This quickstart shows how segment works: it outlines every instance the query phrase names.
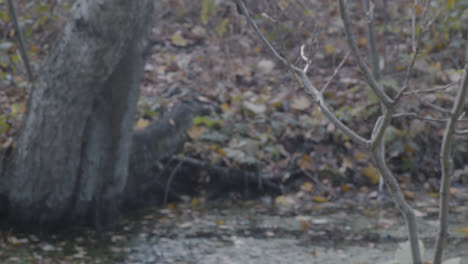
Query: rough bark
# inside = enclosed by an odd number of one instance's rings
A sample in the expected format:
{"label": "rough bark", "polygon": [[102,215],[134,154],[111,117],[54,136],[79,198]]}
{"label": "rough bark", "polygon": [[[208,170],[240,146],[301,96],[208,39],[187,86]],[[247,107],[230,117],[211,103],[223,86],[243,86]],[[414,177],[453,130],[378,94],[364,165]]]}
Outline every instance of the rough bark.
{"label": "rough bark", "polygon": [[0,183],[0,196],[7,197],[10,210],[8,218],[18,224],[49,226],[64,220],[72,220],[79,223],[90,221],[97,226],[107,223],[115,217],[128,176],[128,161],[132,136],[131,131],[140,78],[143,68],[148,36],[150,32],[153,0],[130,1],[122,0],[101,0],[97,1],[79,0],[74,4],[68,21],[58,42],[41,68],[28,105],[28,109],[18,141]]}

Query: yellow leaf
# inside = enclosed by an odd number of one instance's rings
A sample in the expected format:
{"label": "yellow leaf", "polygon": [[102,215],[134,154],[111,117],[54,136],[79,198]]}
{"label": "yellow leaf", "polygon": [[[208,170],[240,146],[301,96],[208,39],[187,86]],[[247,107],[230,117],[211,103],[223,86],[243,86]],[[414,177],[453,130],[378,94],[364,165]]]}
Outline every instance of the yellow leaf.
{"label": "yellow leaf", "polygon": [[200,199],[195,197],[195,199],[194,197],[191,201],[191,207],[197,207],[200,203]]}
{"label": "yellow leaf", "polygon": [[286,0],[280,0],[280,2],[279,2],[282,8],[287,8],[289,4]]}
{"label": "yellow leaf", "polygon": [[403,71],[404,67],[401,65],[397,65],[396,68],[397,71],[399,72]]}
{"label": "yellow leaf", "polygon": [[351,190],[352,189],[352,185],[348,184],[344,183],[346,184],[342,184],[340,187],[343,192],[347,192]]}
{"label": "yellow leaf", "polygon": [[369,165],[369,166],[363,169],[362,172],[365,177],[369,180],[371,184],[378,184],[379,182],[380,177],[377,170],[374,166]]}
{"label": "yellow leaf", "polygon": [[167,204],[167,208],[171,210],[175,210],[177,208],[177,204],[173,202]]}
{"label": "yellow leaf", "polygon": [[468,227],[460,227],[459,231],[465,236],[468,236]]}
{"label": "yellow leaf", "polygon": [[314,190],[314,185],[312,183],[308,182],[304,182],[300,187],[301,190],[305,192],[313,192]]}
{"label": "yellow leaf", "polygon": [[357,44],[362,47],[368,46],[367,45],[367,38],[363,37],[362,37],[358,39]]}
{"label": "yellow leaf", "polygon": [[334,53],[335,49],[335,47],[333,45],[329,44],[328,43],[325,47],[325,53],[328,55],[330,55]]}
{"label": "yellow leaf", "polygon": [[289,206],[295,203],[294,199],[292,197],[288,196],[280,195],[275,198],[275,204],[281,206],[285,206],[283,207]]}
{"label": "yellow leaf", "polygon": [[181,31],[178,31],[175,33],[170,37],[171,41],[172,44],[179,47],[184,47],[188,45],[188,41],[182,35]]}
{"label": "yellow leaf", "polygon": [[456,0],[447,0],[447,4],[446,4],[448,9],[453,9],[455,8]]}
{"label": "yellow leaf", "polygon": [[326,198],[319,196],[315,196],[311,199],[314,201],[318,203],[322,203],[326,202]]}
{"label": "yellow leaf", "polygon": [[194,125],[186,132],[190,139],[195,140],[199,139],[203,134],[205,132],[206,128],[205,126],[198,126]]}
{"label": "yellow leaf", "polygon": [[225,221],[223,220],[217,220],[216,223],[217,225],[221,226],[225,225]]}
{"label": "yellow leaf", "polygon": [[356,160],[359,161],[363,160],[365,157],[366,156],[362,153],[358,153],[355,157]]}
{"label": "yellow leaf", "polygon": [[139,120],[138,118],[137,124],[136,122],[135,128],[139,130],[143,129],[148,126],[150,122],[147,119],[141,118]]}
{"label": "yellow leaf", "polygon": [[226,156],[226,152],[221,148],[217,148],[216,150],[216,154],[217,153],[222,156],[225,157]]}
{"label": "yellow leaf", "polygon": [[224,112],[228,112],[229,110],[229,104],[225,103],[224,102],[221,106],[222,111]]}
{"label": "yellow leaf", "polygon": [[273,101],[272,106],[276,108],[281,108],[283,104],[282,101],[277,101],[279,102],[274,102]]}

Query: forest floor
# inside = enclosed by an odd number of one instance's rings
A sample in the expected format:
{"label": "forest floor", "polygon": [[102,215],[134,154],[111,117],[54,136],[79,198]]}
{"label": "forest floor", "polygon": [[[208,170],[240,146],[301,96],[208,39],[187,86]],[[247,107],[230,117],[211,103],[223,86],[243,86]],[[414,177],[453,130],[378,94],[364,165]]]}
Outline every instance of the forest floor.
{"label": "forest floor", "polygon": [[[245,201],[242,188],[222,190],[226,194],[207,199],[203,189],[191,196],[184,195],[163,207],[157,206],[121,220],[116,227],[99,235],[89,229],[67,236],[5,233],[0,249],[0,263],[156,263],[161,264],[260,263],[378,263],[392,259],[406,234],[402,219],[386,195],[381,201],[377,192],[379,177],[366,152],[352,143],[326,120],[289,70],[273,58],[231,2],[217,1],[159,0],[152,40],[152,55],[146,64],[134,130],[142,129],[182,101],[197,101],[213,109],[211,116],[199,117],[187,134],[189,139],[180,155],[197,159],[218,166],[276,176],[283,193],[257,196],[255,200]],[[313,62],[308,73],[317,87],[324,86],[348,50],[343,37],[342,25],[335,1],[274,1],[246,1],[261,29],[276,48],[296,66],[304,66],[299,56],[301,45],[306,44],[305,52]],[[439,150],[445,124],[402,118],[394,120],[386,141],[389,165],[401,184],[405,196],[417,210],[420,233],[429,258],[436,228],[438,191],[440,173]],[[433,12],[431,31],[424,36],[422,53],[416,62],[409,84],[414,90],[438,87],[459,81],[464,57],[464,33],[468,32],[468,22],[459,24],[436,13],[444,8],[452,17],[466,9],[442,7]],[[1,15],[3,28],[0,64],[0,144],[3,149],[13,145],[24,114],[29,92],[10,23]],[[379,112],[379,104],[362,77],[354,59],[349,57],[324,94],[327,102],[339,118],[363,136],[369,136]],[[405,76],[411,51],[410,19],[412,7],[405,1],[392,1],[387,14],[395,19],[390,21],[377,9],[377,36],[383,75],[381,82],[391,93],[401,85]],[[451,196],[450,237],[446,256],[464,258],[462,263],[468,263],[468,139],[459,136],[454,148],[455,174]],[[66,1],[52,1],[37,3],[19,0],[20,15],[30,29],[28,37],[31,58],[37,69],[67,17]],[[450,108],[454,90],[446,89],[436,93],[405,97],[400,109],[401,113],[414,112],[424,117],[445,118],[428,105]],[[350,6],[354,26],[355,37],[363,55],[367,54],[366,23],[360,5]]]}

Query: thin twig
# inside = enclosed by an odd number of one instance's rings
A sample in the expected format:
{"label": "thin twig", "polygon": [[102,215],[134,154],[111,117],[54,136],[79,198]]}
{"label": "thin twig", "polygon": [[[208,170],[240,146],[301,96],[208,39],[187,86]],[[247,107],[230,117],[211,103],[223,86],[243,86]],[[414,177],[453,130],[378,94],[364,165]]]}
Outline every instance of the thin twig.
{"label": "thin twig", "polygon": [[324,95],[323,94],[326,89],[327,89],[331,82],[334,78],[339,72],[346,61],[350,53],[350,51],[348,51],[345,56],[342,60],[338,66],[334,71],[334,72],[330,78],[328,79],[326,83],[320,91],[320,94]]}
{"label": "thin twig", "polygon": [[[394,99],[394,104],[398,103],[402,96],[409,87],[408,85],[411,73],[412,72],[417,58],[421,47],[423,32],[424,31],[420,30],[417,41],[415,38],[416,30],[416,5],[418,4],[418,0],[415,0],[415,5],[413,9],[412,24],[412,45],[413,55],[409,66],[408,66],[402,88],[400,90],[397,94]],[[425,20],[426,16],[426,13],[428,9],[429,0],[426,0],[424,8],[421,19]]]}
{"label": "thin twig", "polygon": [[185,161],[185,158],[184,158],[179,161],[179,162],[173,170],[170,175],[166,184],[165,190],[163,204],[165,208],[167,206],[168,196],[170,188],[171,183],[177,172],[181,166]]}
{"label": "thin twig", "polygon": [[445,114],[451,115],[451,111],[447,109],[440,107],[421,98],[420,99],[420,100],[422,104],[427,106],[431,108],[436,110],[437,111],[441,112]]}
{"label": "thin twig", "polygon": [[427,89],[422,89],[410,91],[409,92],[405,92],[402,94],[406,96],[411,95],[425,93],[432,93],[445,90],[459,83],[461,81],[460,80],[441,86],[433,88]]}
{"label": "thin twig", "polygon": [[18,39],[20,46],[20,53],[27,72],[28,76],[30,82],[33,82],[34,78],[33,72],[30,63],[26,50],[26,46],[22,30],[20,25],[18,19],[13,0],[8,0],[9,10],[11,16],[16,30],[17,32]]}
{"label": "thin twig", "polygon": [[356,43],[353,39],[350,26],[351,24],[344,2],[344,0],[338,0],[340,11],[341,17],[343,21],[345,33],[347,41],[352,53],[356,60],[368,83],[371,88],[384,105],[388,107],[393,104],[393,100],[386,94],[382,88],[377,82],[375,78],[367,66],[364,62],[361,55],[359,53]]}
{"label": "thin twig", "polygon": [[400,114],[395,114],[391,117],[396,118],[405,117],[409,117],[417,119],[426,121],[439,122],[444,122],[444,123],[448,121],[448,119],[444,119],[428,117],[424,117],[416,114],[417,113],[398,113]]}

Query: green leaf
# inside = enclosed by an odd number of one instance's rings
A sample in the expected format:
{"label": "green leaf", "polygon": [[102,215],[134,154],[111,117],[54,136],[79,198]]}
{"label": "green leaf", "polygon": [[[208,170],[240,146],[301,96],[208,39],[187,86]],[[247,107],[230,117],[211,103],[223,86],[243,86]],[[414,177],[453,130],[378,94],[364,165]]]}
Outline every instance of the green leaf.
{"label": "green leaf", "polygon": [[204,125],[211,128],[212,127],[219,127],[222,125],[222,121],[218,120],[214,120],[207,117],[199,116],[198,116],[193,119],[194,126],[195,125]]}
{"label": "green leaf", "polygon": [[226,19],[224,19],[220,24],[216,26],[216,32],[219,37],[220,35],[220,37],[224,35],[227,31],[228,20]]}
{"label": "green leaf", "polygon": [[203,0],[200,16],[202,23],[206,25],[208,23],[209,19],[210,16],[214,14],[215,10],[214,5],[214,1],[212,0]]}

